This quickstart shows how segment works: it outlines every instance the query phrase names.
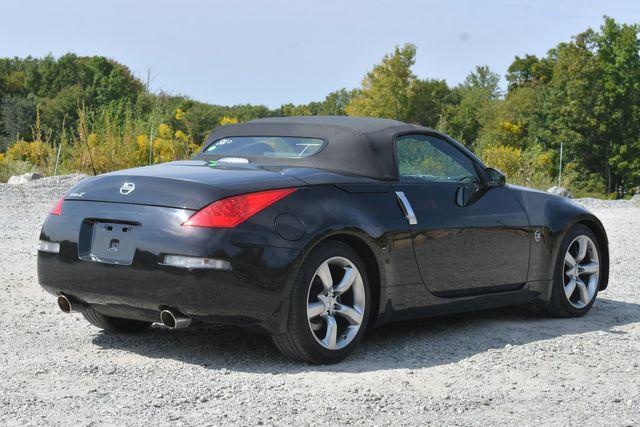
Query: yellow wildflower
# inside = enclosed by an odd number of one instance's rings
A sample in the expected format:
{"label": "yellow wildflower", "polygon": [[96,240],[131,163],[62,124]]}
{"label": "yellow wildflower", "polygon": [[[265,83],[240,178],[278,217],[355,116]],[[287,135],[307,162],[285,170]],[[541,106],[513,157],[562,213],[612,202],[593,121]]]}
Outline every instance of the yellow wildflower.
{"label": "yellow wildflower", "polygon": [[238,119],[236,118],[234,118],[225,116],[220,120],[220,124],[221,126],[230,124],[234,124],[238,123]]}

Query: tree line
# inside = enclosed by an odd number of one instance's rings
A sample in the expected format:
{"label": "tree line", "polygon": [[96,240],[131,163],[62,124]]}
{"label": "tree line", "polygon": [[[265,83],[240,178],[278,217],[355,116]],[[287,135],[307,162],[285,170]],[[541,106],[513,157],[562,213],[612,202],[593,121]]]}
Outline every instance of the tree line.
{"label": "tree line", "polygon": [[554,47],[543,58],[532,55],[516,56],[504,75],[509,86],[501,88],[500,75],[485,66],[477,66],[460,85],[451,87],[444,80],[417,77],[412,70],[416,54],[416,46],[409,44],[397,47],[366,73],[359,88],[338,90],[327,95],[324,100],[302,105],[286,104],[274,109],[259,105],[213,106],[187,97],[153,92],[124,65],[103,57],[80,57],[70,53],[57,58],[0,58],[0,180],[13,173],[36,169],[48,174],[79,171],[94,173],[188,157],[197,150],[210,131],[218,125],[264,117],[300,115],[346,115],[390,118],[431,127],[447,133],[478,153],[485,162],[504,171],[512,182],[542,188],[553,185],[559,173],[559,152],[562,144],[564,153],[563,184],[578,194],[607,194],[618,197],[634,192],[640,184],[640,25],[619,23],[607,16],[599,30],[589,29]]}

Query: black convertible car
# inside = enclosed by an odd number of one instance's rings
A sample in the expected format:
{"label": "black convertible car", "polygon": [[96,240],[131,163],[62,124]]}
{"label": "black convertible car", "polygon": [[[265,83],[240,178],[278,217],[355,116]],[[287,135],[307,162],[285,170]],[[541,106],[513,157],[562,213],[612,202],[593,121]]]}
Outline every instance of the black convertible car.
{"label": "black convertible car", "polygon": [[115,172],[85,179],[75,186],[55,206],[42,228],[38,258],[39,283],[58,298],[59,307],[66,312],[78,311],[99,328],[128,332],[141,331],[158,321],[171,328],[184,328],[195,322],[240,325],[271,335],[278,348],[291,359],[313,363],[335,363],[349,354],[368,329],[386,322],[515,304],[536,303],[555,316],[572,317],[585,315],[608,282],[609,253],[606,232],[597,217],[565,198],[506,184],[504,174],[483,164],[474,154],[447,136],[427,128],[391,120],[341,117],[293,117],[263,119],[216,128],[193,159]]}

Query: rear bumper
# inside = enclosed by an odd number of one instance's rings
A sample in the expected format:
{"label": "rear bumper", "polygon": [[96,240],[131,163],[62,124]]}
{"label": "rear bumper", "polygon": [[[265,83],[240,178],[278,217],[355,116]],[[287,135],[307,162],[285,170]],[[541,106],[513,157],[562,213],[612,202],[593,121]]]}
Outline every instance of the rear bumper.
{"label": "rear bumper", "polygon": [[[161,309],[171,308],[199,321],[247,326],[272,334],[281,332],[286,314],[285,290],[298,260],[299,249],[258,244],[255,232],[248,244],[228,230],[220,229],[190,228],[179,226],[193,211],[169,208],[94,202],[65,202],[62,216],[49,216],[42,229],[41,240],[60,242],[60,253],[38,252],[38,276],[41,287],[53,294],[64,294],[107,315],[153,321],[158,321]],[[131,265],[115,265],[80,259],[79,252],[87,243],[82,241],[87,226],[94,220],[123,221],[139,225],[135,251]],[[206,257],[228,260],[231,264],[231,271],[213,270],[191,270],[163,265],[159,263],[166,254]]]}

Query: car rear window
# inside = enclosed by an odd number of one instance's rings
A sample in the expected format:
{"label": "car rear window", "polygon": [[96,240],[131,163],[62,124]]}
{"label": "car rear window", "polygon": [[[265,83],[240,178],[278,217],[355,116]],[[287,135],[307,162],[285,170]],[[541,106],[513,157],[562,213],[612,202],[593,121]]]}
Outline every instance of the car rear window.
{"label": "car rear window", "polygon": [[321,150],[324,146],[326,142],[322,139],[315,138],[297,137],[269,136],[238,136],[236,137],[224,137],[212,143],[204,150],[204,154],[243,157],[261,157],[284,158],[304,158],[312,156]]}

